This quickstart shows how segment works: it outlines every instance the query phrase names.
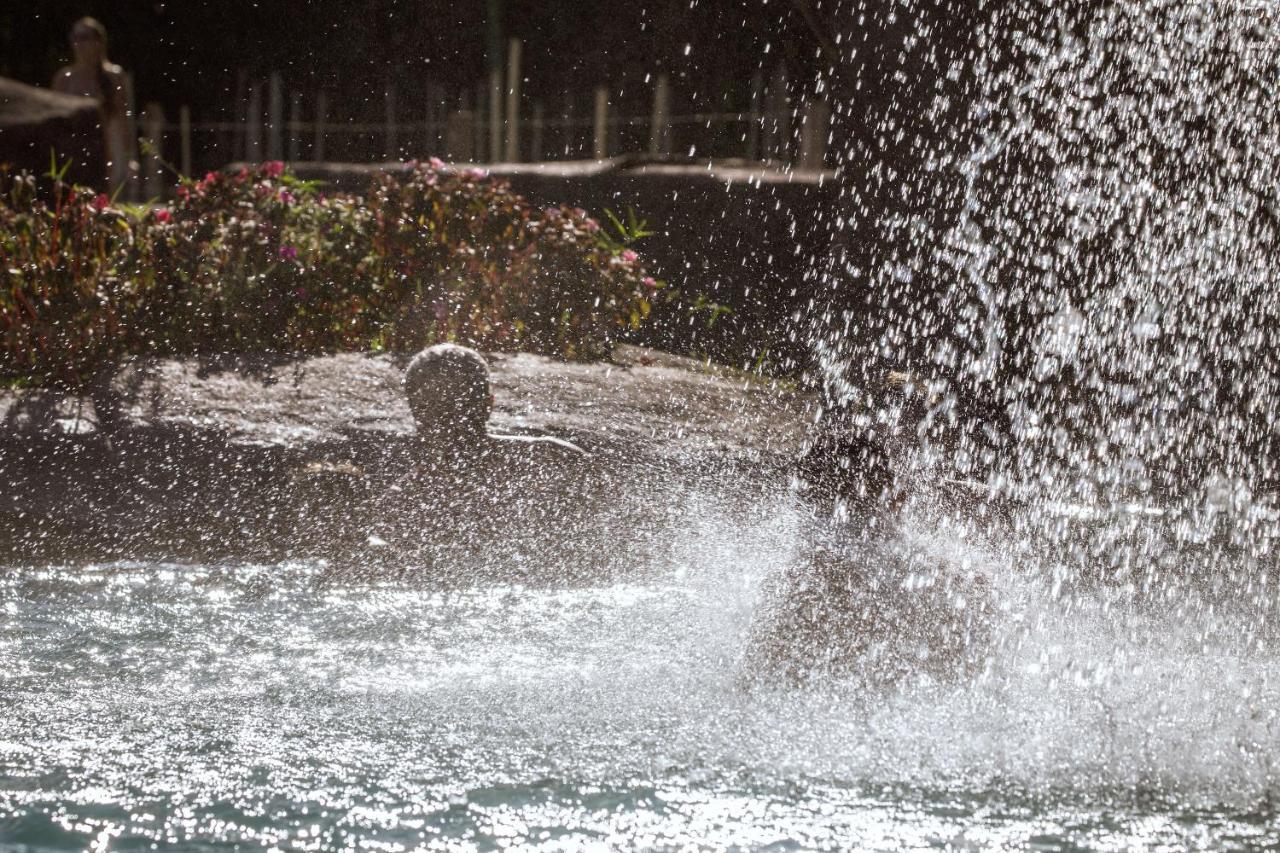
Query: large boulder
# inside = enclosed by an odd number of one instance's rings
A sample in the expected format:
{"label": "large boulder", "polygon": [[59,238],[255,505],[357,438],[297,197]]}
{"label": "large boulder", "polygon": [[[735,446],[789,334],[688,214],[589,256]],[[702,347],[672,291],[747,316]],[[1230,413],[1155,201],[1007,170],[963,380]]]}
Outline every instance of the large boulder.
{"label": "large boulder", "polygon": [[37,174],[47,173],[53,155],[62,163],[70,161],[68,180],[91,186],[101,184],[105,173],[104,143],[98,106],[94,99],[68,95],[31,86],[6,78],[0,78],[0,163],[16,170],[27,170]]}

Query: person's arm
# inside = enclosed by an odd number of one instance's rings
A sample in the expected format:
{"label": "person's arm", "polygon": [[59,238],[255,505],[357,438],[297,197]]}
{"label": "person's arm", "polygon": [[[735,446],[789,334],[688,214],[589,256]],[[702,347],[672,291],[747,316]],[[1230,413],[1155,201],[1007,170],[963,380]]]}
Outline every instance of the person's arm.
{"label": "person's arm", "polygon": [[499,443],[503,443],[511,447],[522,447],[531,454],[542,455],[549,459],[568,459],[585,458],[590,455],[580,447],[566,440],[546,435],[523,435],[489,434],[490,440]]}
{"label": "person's arm", "polygon": [[104,93],[104,97],[110,101],[110,115],[124,118],[127,107],[126,100],[125,74],[119,66],[112,65],[107,70],[107,75],[110,85],[111,92]]}
{"label": "person's arm", "polygon": [[65,93],[69,93],[70,75],[70,70],[65,68],[58,71],[53,78],[51,84],[51,89],[58,92]]}

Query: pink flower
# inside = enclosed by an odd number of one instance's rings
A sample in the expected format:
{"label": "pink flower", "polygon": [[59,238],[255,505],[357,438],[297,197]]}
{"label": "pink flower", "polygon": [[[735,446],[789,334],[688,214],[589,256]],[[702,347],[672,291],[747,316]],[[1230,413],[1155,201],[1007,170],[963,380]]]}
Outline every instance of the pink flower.
{"label": "pink flower", "polygon": [[94,210],[99,211],[106,210],[110,205],[110,198],[104,193],[99,193],[94,199],[92,203]]}
{"label": "pink flower", "polygon": [[477,167],[473,167],[466,170],[465,175],[468,178],[472,180],[484,180],[488,175],[487,170]]}
{"label": "pink flower", "polygon": [[439,157],[429,157],[428,164],[431,169],[439,171],[445,168],[446,164]]}
{"label": "pink flower", "polygon": [[249,179],[250,173],[248,168],[241,168],[237,174],[236,177],[237,182],[243,183]]}
{"label": "pink flower", "polygon": [[589,233],[594,233],[599,231],[600,227],[598,223],[593,219],[587,218],[583,224],[583,228]]}
{"label": "pink flower", "polygon": [[280,195],[280,201],[287,205],[292,203],[295,201],[295,197],[289,190],[281,190]]}
{"label": "pink flower", "polygon": [[163,223],[167,223],[171,221],[171,214],[169,209],[164,207],[155,209],[154,214],[156,221]]}
{"label": "pink flower", "polygon": [[642,285],[650,289],[658,289],[660,285],[652,276],[646,276],[641,281]]}
{"label": "pink flower", "polygon": [[634,251],[629,249],[625,249],[621,252],[620,256],[624,262],[632,263],[638,260],[638,254]]}
{"label": "pink flower", "polygon": [[279,178],[284,172],[285,166],[282,161],[275,160],[264,163],[261,170],[263,175],[268,178]]}
{"label": "pink flower", "polygon": [[184,185],[178,187],[175,192],[177,196],[181,199],[185,200],[190,197],[190,192],[188,188]]}
{"label": "pink flower", "polygon": [[289,261],[296,261],[298,254],[296,247],[289,245],[282,245],[279,249],[279,256],[283,259]]}

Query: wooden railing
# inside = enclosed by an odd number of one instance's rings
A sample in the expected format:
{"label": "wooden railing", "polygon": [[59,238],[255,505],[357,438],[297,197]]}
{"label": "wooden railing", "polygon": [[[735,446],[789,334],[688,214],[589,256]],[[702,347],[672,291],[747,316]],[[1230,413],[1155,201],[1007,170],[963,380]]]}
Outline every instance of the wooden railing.
{"label": "wooden railing", "polygon": [[[596,87],[589,97],[566,95],[554,114],[543,100],[526,101],[521,92],[521,44],[510,41],[505,75],[495,71],[484,84],[449,98],[437,89],[429,107],[416,115],[407,114],[394,89],[386,91],[381,122],[347,120],[323,89],[311,94],[287,92],[280,74],[241,87],[244,93],[232,110],[234,120],[195,121],[187,107],[168,117],[157,103],[148,104],[138,117],[139,134],[154,143],[150,148],[185,173],[232,161],[396,161],[433,155],[452,162],[535,162],[570,159],[597,159],[633,153],[662,157],[782,162],[801,169],[822,169],[827,163],[831,112],[823,97],[794,97],[783,69],[777,68],[767,83],[759,73],[751,80],[749,104],[741,111],[673,113],[672,80],[661,73],[649,78],[649,109],[640,116],[616,112],[609,87]],[[145,197],[166,184],[156,157],[142,164]]]}

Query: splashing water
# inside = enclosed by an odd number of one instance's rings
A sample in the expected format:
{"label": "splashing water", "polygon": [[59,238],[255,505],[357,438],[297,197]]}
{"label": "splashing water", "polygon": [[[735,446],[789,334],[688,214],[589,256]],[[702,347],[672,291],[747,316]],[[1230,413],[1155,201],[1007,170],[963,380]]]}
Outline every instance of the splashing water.
{"label": "splashing water", "polygon": [[[806,320],[834,398],[859,396],[885,364],[924,375],[928,423],[919,450],[902,461],[919,481],[948,476],[990,479],[1018,500],[1010,520],[983,525],[916,503],[899,535],[914,548],[985,572],[994,588],[993,640],[978,674],[955,684],[918,679],[875,694],[835,681],[797,690],[743,692],[738,676],[764,578],[804,556],[810,519],[783,493],[745,501],[703,492],[624,495],[619,500],[680,507],[650,539],[677,544],[629,554],[635,575],[598,584],[328,585],[321,565],[191,565],[137,562],[0,569],[0,843],[45,848],[266,845],[321,849],[355,846],[844,846],[1249,847],[1280,844],[1274,816],[1280,781],[1280,585],[1273,556],[1277,306],[1280,49],[1270,12],[1260,4],[1121,2],[1068,9],[1017,1],[965,13],[977,52],[920,115],[957,125],[917,146],[893,116],[875,132],[911,149],[912,172],[853,169],[851,222],[866,218],[874,192],[905,197],[818,265],[831,302]],[[938,21],[922,12],[900,50],[929,51]],[[1004,414],[965,431],[965,400],[984,399]],[[584,543],[560,558],[574,568],[600,558]]]}
{"label": "splashing water", "polygon": [[11,568],[0,577],[5,612],[0,650],[0,838],[37,849],[106,843],[125,850],[165,841],[199,845],[388,846],[745,845],[933,846],[1050,843],[1109,846],[1280,841],[1262,812],[1275,786],[1280,675],[1271,656],[1223,623],[1215,629],[1096,597],[1069,602],[1021,570],[1029,556],[992,546],[964,528],[933,517],[907,525],[902,536],[941,557],[977,563],[995,579],[1000,607],[990,661],[971,684],[913,682],[890,694],[869,694],[838,684],[751,694],[738,689],[739,665],[763,578],[800,554],[808,521],[785,495],[744,503],[719,494],[668,495],[679,506],[666,533],[679,545],[634,555],[638,573],[600,586],[486,584],[446,590],[400,584],[330,586],[317,565],[186,565],[155,563]]}
{"label": "splashing water", "polygon": [[[833,294],[814,320],[819,362],[834,398],[848,402],[874,387],[886,365],[919,373],[930,409],[917,462],[941,475],[987,478],[1035,505],[1066,502],[1102,507],[1141,501],[1189,516],[1232,515],[1238,529],[1226,537],[1264,551],[1275,532],[1270,496],[1275,491],[1278,279],[1280,220],[1275,176],[1280,169],[1280,29],[1270,6],[1249,2],[1192,3],[1131,2],[1046,4],[1026,0],[991,4],[954,22],[961,35],[949,50],[932,3],[908,3],[882,17],[907,28],[896,61],[934,88],[921,94],[905,83],[857,109],[880,117],[878,142],[851,144],[849,194],[864,223],[822,276]],[[881,180],[859,184],[869,162],[874,175],[893,174],[894,204],[879,198]]]}
{"label": "splashing water", "polygon": [[[913,170],[897,177],[902,196],[927,199],[871,220],[881,239],[868,241],[860,261],[825,276],[836,297],[832,307],[816,316],[822,366],[838,395],[847,397],[885,364],[917,370],[929,381],[941,418],[970,396],[986,401],[1008,419],[1000,454],[985,461],[974,447],[955,464],[962,475],[985,469],[1023,484],[1038,483],[1045,497],[1103,501],[1134,493],[1200,501],[1203,495],[1182,494],[1216,477],[1265,489],[1273,480],[1276,297],[1280,235],[1275,181],[1280,153],[1280,28],[1257,3],[1182,4],[1135,2],[1054,6],[1029,2],[992,3],[952,68],[943,59],[921,60],[944,82],[967,75],[948,90],[966,96],[948,108],[956,127],[912,142],[905,158]],[[876,291],[878,303],[861,314],[841,310],[841,292]],[[857,186],[865,164],[849,162],[854,203],[875,191]],[[887,107],[886,129],[904,119]],[[916,37],[913,50],[928,54],[930,43]],[[919,37],[933,26],[922,13]]]}
{"label": "splashing water", "polygon": [[[949,477],[981,478],[1016,498],[1011,525],[992,534],[988,548],[1006,555],[1003,637],[987,671],[944,712],[933,706],[916,730],[929,730],[944,715],[957,736],[958,766],[1008,770],[1013,743],[1030,778],[1087,777],[1116,794],[1169,784],[1228,788],[1268,810],[1274,800],[1280,734],[1274,713],[1280,572],[1275,559],[1276,365],[1280,230],[1276,177],[1280,172],[1280,35],[1272,9],[1257,3],[1163,3],[1134,1],[1100,4],[995,3],[976,18],[955,65],[937,50],[916,67],[939,70],[935,111],[912,127],[901,106],[863,106],[887,136],[905,126],[909,155],[851,145],[847,168],[862,175],[866,163],[917,165],[899,178],[900,202],[861,230],[821,272],[832,294],[814,325],[818,363],[836,405],[870,406],[869,418],[885,435],[913,434],[920,443],[897,460],[914,483]],[[903,405],[882,400],[875,390],[886,367],[915,372],[924,416],[902,423]],[[910,135],[940,113],[956,120],[950,134]],[[849,195],[865,211],[877,198],[853,179]],[[928,53],[929,4],[913,31]],[[947,763],[945,747],[927,758],[930,768]],[[916,40],[906,38],[898,58],[905,64]],[[986,732],[987,752],[967,752]],[[937,103],[963,93],[960,107]]]}

